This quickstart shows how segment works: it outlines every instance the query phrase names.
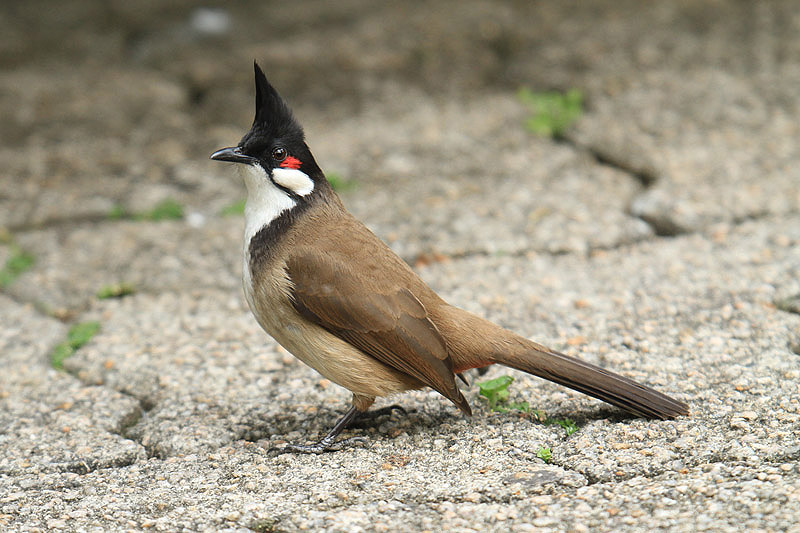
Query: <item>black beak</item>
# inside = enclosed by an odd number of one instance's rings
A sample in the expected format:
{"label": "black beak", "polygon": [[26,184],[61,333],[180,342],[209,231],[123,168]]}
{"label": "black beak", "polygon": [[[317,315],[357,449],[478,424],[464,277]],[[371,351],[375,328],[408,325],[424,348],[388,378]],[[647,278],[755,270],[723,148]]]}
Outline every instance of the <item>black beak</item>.
{"label": "black beak", "polygon": [[240,147],[229,147],[215,151],[210,157],[212,160],[237,163],[252,164],[258,161],[254,157],[247,155],[242,152]]}

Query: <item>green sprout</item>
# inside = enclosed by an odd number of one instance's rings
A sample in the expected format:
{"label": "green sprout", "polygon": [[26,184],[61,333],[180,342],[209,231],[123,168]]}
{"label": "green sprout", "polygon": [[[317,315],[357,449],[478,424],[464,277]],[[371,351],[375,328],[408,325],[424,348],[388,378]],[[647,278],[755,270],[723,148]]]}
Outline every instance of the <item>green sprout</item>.
{"label": "green sprout", "polygon": [[10,253],[4,265],[0,270],[0,288],[7,287],[17,279],[20,275],[33,266],[35,260],[33,256],[21,249],[18,245],[11,243],[9,247]]}
{"label": "green sprout", "polygon": [[533,419],[545,425],[551,425],[556,424],[560,426],[565,430],[568,437],[575,433],[579,428],[576,422],[569,418],[559,419],[549,418],[543,410],[539,409],[531,409],[530,413]]}
{"label": "green sprout", "polygon": [[555,424],[561,426],[566,432],[567,436],[571,435],[579,429],[578,425],[572,420],[568,418],[559,419],[555,419],[547,417],[544,411],[539,409],[531,409],[528,402],[508,402],[509,394],[508,388],[515,378],[506,375],[482,383],[478,383],[479,389],[479,393],[487,402],[490,409],[496,412],[507,412],[514,410],[532,414],[533,418],[546,425],[551,425]]}
{"label": "green sprout", "polygon": [[133,284],[126,282],[121,282],[119,283],[113,284],[102,287],[96,294],[97,298],[102,299],[119,298],[135,293],[135,288]]}
{"label": "green sprout", "polygon": [[579,429],[576,423],[572,420],[568,418],[562,419],[546,419],[544,423],[548,425],[556,424],[561,426],[566,432],[567,436],[571,435]]}
{"label": "green sprout", "polygon": [[277,533],[280,531],[277,527],[277,520],[269,518],[264,518],[255,520],[245,527],[257,533]]}
{"label": "green sprout", "polygon": [[583,114],[583,93],[577,89],[570,89],[566,93],[554,92],[534,92],[527,88],[523,88],[518,91],[518,99],[531,110],[532,114],[526,121],[526,128],[533,133],[544,137],[561,138],[569,126]]}
{"label": "green sprout", "polygon": [[543,423],[546,421],[547,417],[545,411],[540,409],[532,409],[530,412],[532,416],[533,419],[539,422]]}
{"label": "green sprout", "polygon": [[508,402],[509,393],[508,389],[509,385],[513,382],[514,378],[506,375],[482,383],[478,383],[480,396],[485,398],[491,410],[497,412],[508,412],[512,410],[516,410],[524,412],[530,411],[529,402]]}
{"label": "green sprout", "polygon": [[539,447],[536,453],[537,458],[543,459],[542,460],[547,463],[550,463],[552,459],[552,453],[550,447]]}
{"label": "green sprout", "polygon": [[115,204],[109,211],[106,216],[110,220],[119,220],[127,217],[128,216],[123,206],[119,204]]}
{"label": "green sprout", "polygon": [[116,204],[110,209],[106,216],[110,220],[118,220],[127,219],[157,221],[166,220],[176,220],[184,218],[184,210],[181,204],[172,199],[168,198],[156,204],[152,209],[136,213],[127,211],[122,205]]}
{"label": "green sprout", "polygon": [[169,198],[164,200],[163,200],[150,210],[139,214],[135,218],[154,221],[167,220],[173,220],[182,219],[184,215],[183,207],[177,202]]}
{"label": "green sprout", "polygon": [[77,349],[86,344],[100,329],[100,324],[94,321],[75,324],[69,329],[66,340],[56,345],[51,353],[51,363],[52,367],[58,370],[63,370],[63,363],[65,359],[73,355]]}
{"label": "green sprout", "polygon": [[348,179],[343,178],[339,173],[331,172],[326,175],[328,181],[333,189],[338,192],[341,192],[354,189],[356,186],[356,182]]}
{"label": "green sprout", "polygon": [[222,216],[229,216],[240,215],[244,213],[245,206],[246,200],[241,200],[239,201],[224,207],[220,210],[219,214]]}

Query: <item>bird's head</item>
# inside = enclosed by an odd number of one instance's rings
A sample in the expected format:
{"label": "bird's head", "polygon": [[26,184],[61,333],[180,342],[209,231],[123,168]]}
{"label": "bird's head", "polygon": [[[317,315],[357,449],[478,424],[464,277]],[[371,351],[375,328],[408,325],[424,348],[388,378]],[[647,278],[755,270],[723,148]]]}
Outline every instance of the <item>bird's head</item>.
{"label": "bird's head", "polygon": [[243,165],[245,181],[251,199],[254,195],[275,198],[279,193],[295,204],[306,200],[326,183],[324,176],[305,142],[303,129],[295,119],[289,107],[270,83],[258,65],[254,62],[256,94],[256,113],[251,129],[246,133],[237,146],[219,149],[210,156],[213,160],[239,163]]}

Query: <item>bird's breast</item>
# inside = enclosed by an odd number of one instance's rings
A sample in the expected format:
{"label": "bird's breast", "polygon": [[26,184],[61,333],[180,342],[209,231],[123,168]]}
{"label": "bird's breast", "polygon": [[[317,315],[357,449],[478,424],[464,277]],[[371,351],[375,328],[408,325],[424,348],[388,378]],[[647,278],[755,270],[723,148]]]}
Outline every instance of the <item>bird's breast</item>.
{"label": "bird's breast", "polygon": [[385,365],[326,330],[302,317],[294,308],[291,302],[291,283],[280,266],[276,264],[267,275],[256,275],[250,278],[249,286],[245,286],[245,293],[252,312],[262,328],[290,353],[331,381],[359,395],[370,397],[379,397],[411,389],[421,388],[423,384],[413,378]]}

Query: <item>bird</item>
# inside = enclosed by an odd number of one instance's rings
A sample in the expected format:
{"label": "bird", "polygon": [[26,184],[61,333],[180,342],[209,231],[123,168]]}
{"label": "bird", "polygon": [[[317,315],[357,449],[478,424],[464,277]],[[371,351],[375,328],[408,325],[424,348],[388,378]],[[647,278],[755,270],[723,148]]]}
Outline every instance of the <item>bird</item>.
{"label": "bird", "polygon": [[287,452],[316,453],[342,449],[337,440],[341,432],[367,411],[377,398],[425,388],[436,390],[467,416],[472,410],[457,381],[467,370],[499,364],[555,382],[645,418],[668,419],[689,414],[688,405],[642,384],[578,358],[555,351],[444,301],[392,250],[346,209],[309,150],[303,129],[289,107],[255,61],[255,116],[251,128],[236,146],[219,149],[209,157],[213,160],[238,164],[248,193],[244,208],[243,273],[244,296],[258,324],[283,347],[322,376],[352,392],[352,405],[327,434],[313,444],[286,445]]}

